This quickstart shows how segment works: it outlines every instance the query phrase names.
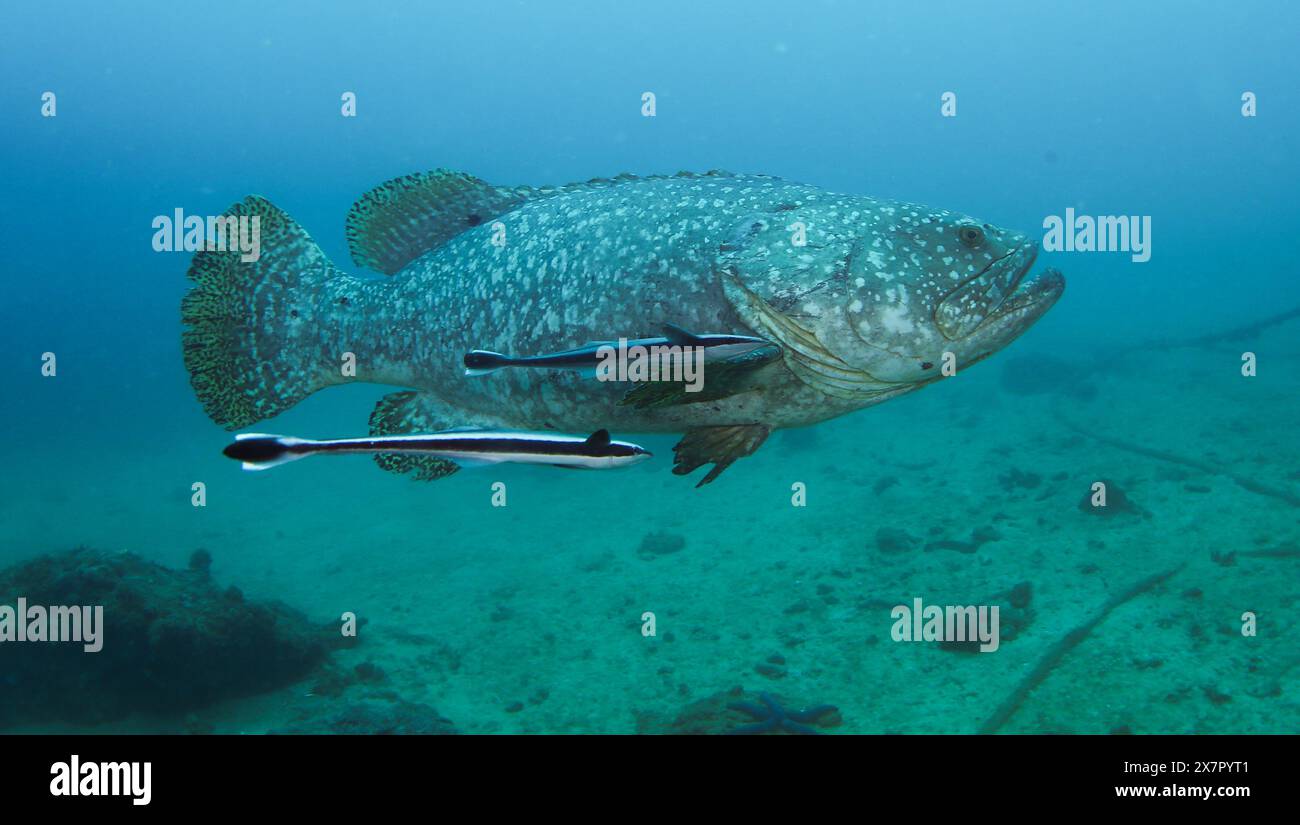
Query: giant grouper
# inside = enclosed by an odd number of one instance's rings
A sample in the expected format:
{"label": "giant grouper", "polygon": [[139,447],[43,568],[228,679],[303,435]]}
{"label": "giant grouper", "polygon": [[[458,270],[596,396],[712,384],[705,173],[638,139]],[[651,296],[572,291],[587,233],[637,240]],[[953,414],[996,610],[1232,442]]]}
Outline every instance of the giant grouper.
{"label": "giant grouper", "polygon": [[[276,415],[323,387],[358,381],[409,388],[383,396],[369,418],[370,435],[428,432],[468,426],[548,431],[680,432],[673,472],[684,475],[712,462],[700,485],[711,481],[736,459],[752,454],[774,429],[810,425],[902,395],[945,377],[944,363],[963,370],[1001,349],[1027,330],[1063,294],[1064,278],[1053,269],[1027,279],[1038,245],[1026,236],[951,211],[824,190],[767,176],[713,172],[641,177],[625,175],[556,187],[497,187],[465,173],[438,170],[391,180],[361,197],[347,216],[346,237],[355,266],[384,276],[349,274],[334,264],[299,224],[263,197],[249,196],[224,214],[260,220],[261,254],[254,262],[213,245],[196,253],[188,274],[195,283],[182,302],[184,357],[196,395],[211,418],[231,431]],[[667,324],[706,333],[753,334],[780,345],[780,355],[756,367],[705,377],[706,393],[672,395],[651,404],[628,404],[626,384],[597,381],[568,372],[507,370],[486,380],[464,377],[462,357],[475,348],[517,353],[546,353],[593,340],[650,335]],[[458,465],[436,457],[376,455],[382,468],[428,480],[451,474]]]}

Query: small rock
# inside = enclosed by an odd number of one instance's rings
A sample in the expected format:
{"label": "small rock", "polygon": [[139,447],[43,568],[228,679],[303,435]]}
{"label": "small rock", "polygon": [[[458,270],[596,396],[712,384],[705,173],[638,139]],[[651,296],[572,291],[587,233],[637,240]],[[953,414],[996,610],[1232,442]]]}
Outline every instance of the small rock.
{"label": "small rock", "polygon": [[999,481],[1005,489],[1012,490],[1019,488],[1032,489],[1038,487],[1042,480],[1041,476],[1035,473],[1023,471],[1017,468],[1013,468],[1008,472],[1000,477]]}
{"label": "small rock", "polygon": [[900,528],[886,526],[878,529],[875,538],[876,547],[883,553],[895,554],[909,552],[915,548],[919,540]]}
{"label": "small rock", "polygon": [[387,680],[387,676],[383,669],[368,660],[355,666],[354,670],[357,680],[363,683],[380,683]]}
{"label": "small rock", "polygon": [[1203,692],[1209,701],[1216,705],[1221,705],[1231,701],[1232,697],[1229,695],[1220,691],[1214,687],[1206,685],[1202,687]]}
{"label": "small rock", "polygon": [[638,555],[644,559],[651,559],[681,551],[685,545],[685,539],[681,535],[660,531],[655,531],[644,536],[638,549]]}
{"label": "small rock", "polygon": [[498,604],[490,616],[490,620],[494,622],[500,622],[507,621],[513,618],[515,614],[514,610],[505,605]]}
{"label": "small rock", "polygon": [[1032,584],[1026,580],[1017,584],[1011,589],[1009,600],[1012,606],[1018,609],[1024,609],[1028,606],[1032,598]]}
{"label": "small rock", "polygon": [[209,577],[212,558],[210,552],[202,548],[198,548],[192,553],[189,559],[188,566],[190,570],[205,577]]}
{"label": "small rock", "polygon": [[1121,514],[1135,514],[1144,515],[1145,511],[1134,503],[1120,487],[1117,483],[1109,479],[1098,479],[1105,487],[1105,506],[1094,506],[1092,500],[1094,495],[1090,485],[1078,503],[1079,509],[1088,514],[1103,516],[1113,516]]}

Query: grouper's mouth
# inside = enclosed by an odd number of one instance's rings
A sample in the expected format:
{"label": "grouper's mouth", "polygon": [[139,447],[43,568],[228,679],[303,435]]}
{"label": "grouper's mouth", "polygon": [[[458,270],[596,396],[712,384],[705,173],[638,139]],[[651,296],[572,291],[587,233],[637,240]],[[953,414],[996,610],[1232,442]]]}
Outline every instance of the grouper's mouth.
{"label": "grouper's mouth", "polygon": [[968,337],[991,319],[1022,285],[1037,256],[1038,248],[1037,243],[1024,243],[1012,248],[1003,255],[993,260],[979,272],[963,280],[936,303],[933,315],[935,325],[947,340],[956,341]]}
{"label": "grouper's mouth", "polygon": [[1054,305],[1063,293],[1065,286],[1064,276],[1056,268],[1047,268],[1034,277],[1026,278],[1029,266],[1015,276],[1012,290],[976,329],[976,333],[983,332],[987,328],[996,327],[1002,330],[1014,329],[1013,337],[1018,336]]}
{"label": "grouper's mouth", "polygon": [[1033,277],[1026,278],[1027,268],[1017,274],[1014,287],[1007,296],[968,337],[966,366],[973,365],[999,351],[1025,332],[1055,304],[1064,292],[1065,281],[1061,271],[1050,267]]}

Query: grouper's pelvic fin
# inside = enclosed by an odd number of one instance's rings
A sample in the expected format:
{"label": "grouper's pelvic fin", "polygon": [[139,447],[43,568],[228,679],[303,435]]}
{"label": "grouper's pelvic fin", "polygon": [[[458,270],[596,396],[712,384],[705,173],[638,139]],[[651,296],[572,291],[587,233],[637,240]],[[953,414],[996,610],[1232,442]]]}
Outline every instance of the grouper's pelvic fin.
{"label": "grouper's pelvic fin", "polygon": [[531,187],[498,187],[465,173],[443,168],[393,179],[364,194],[352,207],[347,217],[346,236],[353,260],[358,266],[392,275],[426,252],[439,246],[468,229],[484,224],[516,207],[535,192]]}
{"label": "grouper's pelvic fin", "polygon": [[[444,431],[451,427],[452,419],[444,410],[440,401],[431,395],[414,391],[401,391],[384,396],[372,411],[369,421],[369,433],[373,436],[382,436]],[[398,474],[409,474],[414,480],[433,481],[455,473],[460,467],[457,463],[437,456],[395,453],[376,453],[373,458],[382,470]]]}
{"label": "grouper's pelvic fin", "polygon": [[239,250],[204,249],[195,254],[187,276],[195,283],[181,303],[182,322],[188,327],[182,334],[183,356],[196,394],[210,418],[232,431],[282,412],[315,391],[343,380],[338,370],[331,370],[310,347],[319,340],[321,319],[314,317],[313,296],[327,279],[346,278],[298,223],[263,197],[249,196],[226,211],[222,217],[256,219],[260,250],[257,259],[244,261]]}

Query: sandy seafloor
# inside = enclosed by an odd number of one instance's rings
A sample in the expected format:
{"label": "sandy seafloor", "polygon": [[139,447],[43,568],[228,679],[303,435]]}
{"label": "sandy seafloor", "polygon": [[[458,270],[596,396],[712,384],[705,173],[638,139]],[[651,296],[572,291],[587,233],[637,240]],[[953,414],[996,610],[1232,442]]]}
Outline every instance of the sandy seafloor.
{"label": "sandy seafloor", "polygon": [[[657,453],[650,463],[612,473],[571,473],[540,468],[474,469],[432,484],[384,474],[363,457],[311,460],[263,474],[246,474],[217,453],[228,437],[192,407],[106,439],[93,408],[84,409],[82,428],[15,445],[0,483],[2,561],[81,545],[134,551],[177,567],[199,546],[211,552],[218,583],[239,585],[250,598],[279,598],[323,622],[349,609],[368,619],[359,648],[335,654],[343,664],[374,661],[404,699],[428,703],[467,733],[632,732],[640,712],[668,713],[730,686],[774,691],[796,703],[834,703],[841,711],[840,732],[974,732],[1049,647],[1099,609],[1109,595],[1152,573],[1185,563],[1178,575],[1112,612],[1025,701],[1003,729],[1007,732],[1294,732],[1300,725],[1300,557],[1243,555],[1249,550],[1300,548],[1300,509],[1218,476],[1100,444],[1061,425],[1056,408],[1101,433],[1213,462],[1300,495],[1300,430],[1295,426],[1300,374],[1261,363],[1261,375],[1243,379],[1235,343],[1130,354],[1095,374],[1096,399],[1010,394],[1000,384],[1000,355],[954,380],[814,428],[781,434],[705,489],[671,474],[671,437],[639,439]],[[977,604],[1025,579],[1033,584],[1034,622],[995,653],[974,655],[891,641],[888,605],[920,597],[933,604]],[[137,718],[97,730],[180,730],[257,733],[281,726],[305,703],[337,701],[310,695],[311,682],[199,711],[186,720]],[[359,433],[379,387],[329,390],[258,430],[322,436]],[[875,545],[878,528],[898,527],[921,539],[964,539],[984,525],[1001,535],[972,554],[943,550],[884,553]],[[1114,479],[1150,516],[1097,517],[1077,506],[1097,478]],[[654,530],[683,535],[682,551],[648,559],[637,554],[642,537]],[[1285,350],[1300,337],[1294,320],[1248,344],[1260,353]],[[754,667],[776,652],[786,659],[782,679],[764,677]],[[1014,469],[1040,475],[1037,488],[1009,487],[1001,479]],[[1248,609],[1259,614],[1259,636],[1242,637],[1239,617]],[[208,483],[208,507],[191,508],[189,484]],[[507,482],[508,507],[490,507],[490,484]],[[807,484],[808,507],[790,506],[790,485]],[[658,637],[642,637],[639,616],[656,612]],[[1214,551],[1240,553],[1231,567],[1210,560]]]}

